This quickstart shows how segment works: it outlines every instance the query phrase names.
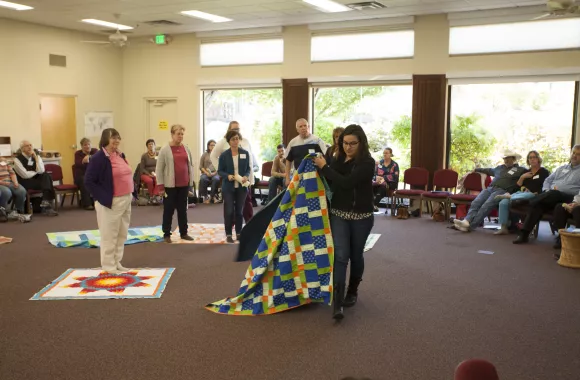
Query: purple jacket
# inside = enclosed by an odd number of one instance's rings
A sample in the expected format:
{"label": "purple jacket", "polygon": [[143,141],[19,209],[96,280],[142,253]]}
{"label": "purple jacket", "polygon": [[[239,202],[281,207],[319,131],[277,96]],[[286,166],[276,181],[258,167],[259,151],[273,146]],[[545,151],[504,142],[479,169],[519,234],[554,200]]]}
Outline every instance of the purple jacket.
{"label": "purple jacket", "polygon": [[[112,165],[109,157],[105,153],[103,148],[92,156],[87,168],[84,178],[85,186],[93,198],[103,206],[110,208],[112,207],[113,195],[113,182]],[[121,157],[126,160],[125,156],[122,152]],[[136,192],[134,191],[132,196],[136,197]]]}

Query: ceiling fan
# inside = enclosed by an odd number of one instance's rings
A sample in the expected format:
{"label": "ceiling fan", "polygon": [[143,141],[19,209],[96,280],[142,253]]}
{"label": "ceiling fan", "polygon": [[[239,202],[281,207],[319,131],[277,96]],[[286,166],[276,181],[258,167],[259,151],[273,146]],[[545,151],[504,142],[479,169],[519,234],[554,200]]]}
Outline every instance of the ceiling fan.
{"label": "ceiling fan", "polygon": [[547,6],[548,12],[540,16],[533,19],[534,20],[542,19],[548,17],[553,16],[576,15],[580,16],[580,5],[576,4],[576,0],[547,0]]}
{"label": "ceiling fan", "polygon": [[129,44],[127,36],[124,34],[119,30],[118,30],[114,33],[109,35],[108,37],[108,41],[92,40],[94,41],[81,41],[82,43],[105,44],[109,44],[112,46],[121,48]]}

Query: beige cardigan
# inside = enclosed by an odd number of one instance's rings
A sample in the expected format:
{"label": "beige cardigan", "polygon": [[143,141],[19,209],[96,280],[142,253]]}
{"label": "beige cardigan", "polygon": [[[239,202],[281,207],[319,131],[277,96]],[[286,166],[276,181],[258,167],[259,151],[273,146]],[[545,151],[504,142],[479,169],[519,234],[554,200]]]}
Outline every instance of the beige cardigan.
{"label": "beige cardigan", "polygon": [[[175,187],[175,178],[174,161],[171,147],[168,143],[159,151],[156,168],[155,172],[156,172],[157,185],[162,185],[171,188]],[[194,176],[192,156],[188,146],[183,145],[187,153],[188,157],[189,186],[193,186]]]}

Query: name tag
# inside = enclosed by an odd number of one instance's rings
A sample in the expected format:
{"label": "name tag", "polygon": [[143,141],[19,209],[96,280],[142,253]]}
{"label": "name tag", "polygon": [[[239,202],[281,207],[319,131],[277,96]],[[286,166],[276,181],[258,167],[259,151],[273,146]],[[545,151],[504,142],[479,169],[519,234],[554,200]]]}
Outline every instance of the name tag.
{"label": "name tag", "polygon": [[28,165],[32,165],[33,164],[33,160],[31,159],[28,160]]}
{"label": "name tag", "polygon": [[246,154],[240,154],[240,158],[242,159],[246,159]]}
{"label": "name tag", "polygon": [[515,171],[514,170],[510,170],[508,173],[508,174],[513,175],[514,175]]}
{"label": "name tag", "polygon": [[539,179],[539,175],[535,175],[535,177],[534,175],[532,179]]}
{"label": "name tag", "polygon": [[569,169],[564,169],[561,171],[565,174],[567,174],[569,171]]}
{"label": "name tag", "polygon": [[310,149],[308,150],[309,154],[311,154],[315,153],[315,150],[314,149]]}

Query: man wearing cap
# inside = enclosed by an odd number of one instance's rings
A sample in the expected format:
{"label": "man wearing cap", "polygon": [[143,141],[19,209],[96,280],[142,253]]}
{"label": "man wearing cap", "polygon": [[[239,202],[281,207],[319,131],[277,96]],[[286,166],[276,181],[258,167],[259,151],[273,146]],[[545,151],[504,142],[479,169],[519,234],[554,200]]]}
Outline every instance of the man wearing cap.
{"label": "man wearing cap", "polygon": [[493,210],[498,206],[500,199],[496,199],[496,196],[508,193],[516,192],[519,188],[517,182],[521,175],[526,172],[525,168],[518,166],[517,161],[521,160],[521,155],[510,150],[506,150],[503,155],[504,164],[493,168],[483,168],[475,169],[474,172],[485,174],[494,178],[489,187],[481,192],[471,204],[467,215],[464,220],[454,219],[455,228],[461,231],[468,232],[475,229],[481,225],[485,218]]}
{"label": "man wearing cap", "polygon": [[[529,201],[530,210],[527,214],[525,221],[518,237],[512,242],[515,244],[522,244],[528,242],[529,235],[541,218],[544,212],[555,210],[555,228],[564,228],[567,220],[565,213],[561,219],[561,211],[568,211],[559,209],[564,204],[573,203],[575,195],[579,194],[580,190],[580,145],[575,145],[572,150],[569,164],[564,165],[555,170],[544,182],[543,187],[543,192]],[[555,250],[561,248],[561,243],[559,235],[554,245]]]}

